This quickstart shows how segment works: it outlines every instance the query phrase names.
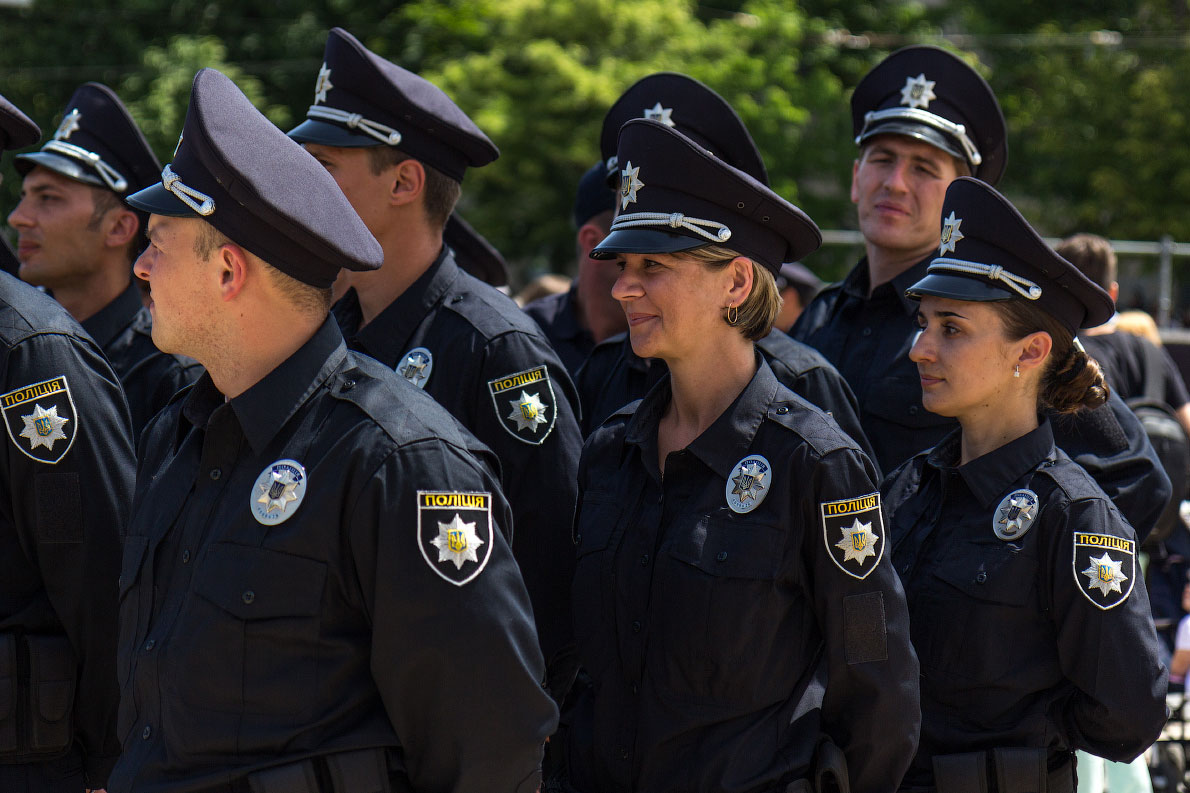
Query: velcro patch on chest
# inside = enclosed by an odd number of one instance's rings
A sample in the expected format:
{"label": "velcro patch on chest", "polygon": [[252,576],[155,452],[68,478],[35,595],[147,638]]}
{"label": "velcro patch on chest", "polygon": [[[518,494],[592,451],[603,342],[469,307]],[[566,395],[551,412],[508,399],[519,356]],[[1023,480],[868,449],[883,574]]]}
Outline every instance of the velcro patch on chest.
{"label": "velcro patch on chest", "polygon": [[835,564],[845,573],[858,579],[866,578],[876,567],[883,555],[885,534],[879,491],[869,494],[852,498],[820,503],[820,513],[825,547]]}
{"label": "velcro patch on chest", "polygon": [[1124,602],[1131,592],[1137,575],[1136,564],[1136,544],[1133,540],[1109,535],[1074,532],[1073,571],[1077,587],[1084,597],[1101,610],[1108,610]]}
{"label": "velcro patch on chest", "polygon": [[488,385],[497,419],[505,430],[514,437],[527,444],[538,445],[544,442],[554,427],[556,416],[556,401],[549,372],[545,364],[530,369],[513,373],[488,381]]}
{"label": "velcro patch on chest", "polygon": [[493,543],[492,508],[492,494],[485,492],[431,491],[417,491],[419,548],[425,561],[438,576],[457,586],[461,586],[476,578],[486,566],[491,556]]}

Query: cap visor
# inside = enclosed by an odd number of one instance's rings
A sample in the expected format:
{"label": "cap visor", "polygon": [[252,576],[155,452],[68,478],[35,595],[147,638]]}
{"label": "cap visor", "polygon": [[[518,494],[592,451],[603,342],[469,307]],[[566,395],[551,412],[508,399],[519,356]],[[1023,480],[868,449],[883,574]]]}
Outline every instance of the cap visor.
{"label": "cap visor", "polygon": [[14,167],[23,176],[27,175],[34,167],[40,166],[69,178],[92,185],[106,186],[98,177],[88,171],[80,162],[55,154],[47,152],[33,152],[20,155],[14,158]]}
{"label": "cap visor", "polygon": [[871,129],[859,139],[861,144],[874,137],[887,134],[899,135],[919,140],[933,146],[962,161],[966,162],[966,156],[959,146],[938,130],[928,126],[907,121],[893,119]]}
{"label": "cap visor", "polygon": [[907,297],[918,300],[925,295],[975,302],[992,302],[1010,300],[1021,296],[1012,291],[995,286],[984,279],[971,278],[958,275],[936,273],[927,275],[905,291]]}
{"label": "cap visor", "polygon": [[658,230],[637,228],[613,230],[589,255],[592,259],[609,259],[623,253],[635,253],[639,254],[680,252],[705,245],[708,241]]}
{"label": "cap visor", "polygon": [[335,124],[313,119],[308,119],[287,133],[289,137],[299,143],[311,143],[344,148],[367,147],[383,145],[381,141],[367,135],[354,132],[345,127]]}
{"label": "cap visor", "polygon": [[126,203],[135,209],[152,214],[176,217],[199,217],[199,215],[167,189],[159,183],[145,188],[125,198]]}

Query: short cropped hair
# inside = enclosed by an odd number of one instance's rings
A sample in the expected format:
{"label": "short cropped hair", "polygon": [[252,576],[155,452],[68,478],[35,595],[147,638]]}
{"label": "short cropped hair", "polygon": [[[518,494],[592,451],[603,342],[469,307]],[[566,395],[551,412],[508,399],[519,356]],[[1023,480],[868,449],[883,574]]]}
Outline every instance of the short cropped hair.
{"label": "short cropped hair", "polygon": [[1117,259],[1109,241],[1101,236],[1080,232],[1065,239],[1055,248],[1057,253],[1072,264],[1089,279],[1107,291],[1117,279]]}
{"label": "short cropped hair", "polygon": [[[329,310],[332,300],[332,287],[316,287],[298,280],[262,260],[269,279],[289,302],[304,312],[315,314],[324,314]],[[235,243],[209,223],[204,221],[200,226],[199,233],[195,241],[194,252],[199,257],[207,261],[222,245]]]}
{"label": "short cropped hair", "polygon": [[[461,184],[420,160],[425,173],[424,204],[427,218],[440,229],[444,228],[461,195]],[[367,147],[370,169],[374,175],[380,175],[385,170],[411,158],[406,154],[389,145]]]}

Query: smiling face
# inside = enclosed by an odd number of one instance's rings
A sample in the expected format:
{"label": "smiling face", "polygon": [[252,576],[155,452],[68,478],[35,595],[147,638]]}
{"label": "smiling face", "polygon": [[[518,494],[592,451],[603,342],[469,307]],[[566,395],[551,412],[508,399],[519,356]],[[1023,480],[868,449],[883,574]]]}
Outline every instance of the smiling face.
{"label": "smiling face", "polygon": [[104,249],[104,225],[92,222],[96,207],[93,187],[63,176],[38,165],[24,177],[20,202],[8,217],[8,222],[18,233],[18,257],[20,261],[20,277],[28,283],[53,289],[71,281],[91,275],[101,264],[100,256]]}
{"label": "smiling face", "polygon": [[851,199],[857,206],[860,229],[867,244],[898,258],[922,259],[939,245],[942,207],[947,186],[960,175],[956,159],[934,146],[912,138],[892,134],[878,136],[867,142],[853,168]]}

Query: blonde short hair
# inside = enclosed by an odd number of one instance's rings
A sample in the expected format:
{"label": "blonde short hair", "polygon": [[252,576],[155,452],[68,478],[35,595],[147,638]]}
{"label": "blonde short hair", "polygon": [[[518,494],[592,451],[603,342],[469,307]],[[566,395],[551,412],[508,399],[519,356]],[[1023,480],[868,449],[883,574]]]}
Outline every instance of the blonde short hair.
{"label": "blonde short hair", "polygon": [[[781,309],[783,301],[772,273],[765,266],[760,266],[748,256],[753,269],[753,286],[751,292],[739,306],[735,323],[730,323],[739,330],[744,337],[752,341],[757,341],[770,334],[774,322]],[[726,247],[718,245],[707,245],[675,254],[689,258],[713,269],[724,269],[732,260],[743,255]],[[724,308],[724,320],[727,321],[728,313]]]}

